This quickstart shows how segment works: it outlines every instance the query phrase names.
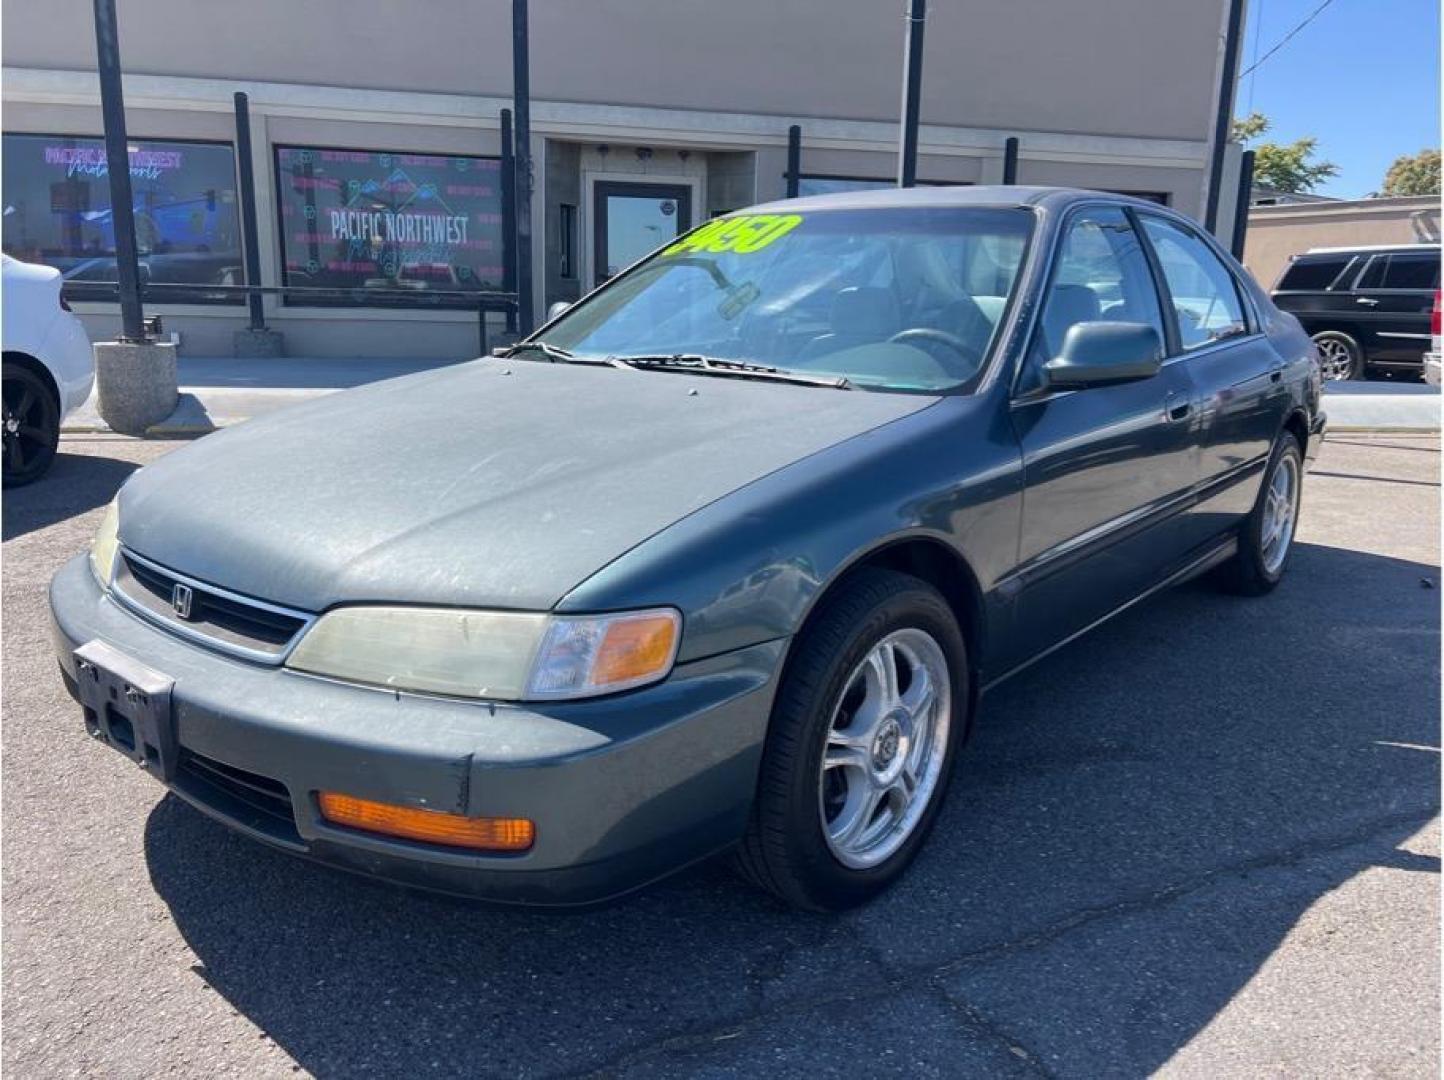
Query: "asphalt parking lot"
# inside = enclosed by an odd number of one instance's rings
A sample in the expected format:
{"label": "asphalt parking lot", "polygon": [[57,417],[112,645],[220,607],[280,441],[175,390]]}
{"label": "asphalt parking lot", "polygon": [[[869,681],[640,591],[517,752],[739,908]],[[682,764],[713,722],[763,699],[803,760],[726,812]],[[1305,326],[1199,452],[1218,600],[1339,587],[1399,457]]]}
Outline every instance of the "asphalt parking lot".
{"label": "asphalt parking lot", "polygon": [[183,444],[93,436],[68,437],[48,479],[4,497],[3,654],[3,1064],[6,1075],[553,1075],[1140,1075],[1439,1075],[1439,444],[1436,437],[1346,435],[1329,442],[1308,482],[1295,560],[1281,589],[1264,600],[1236,600],[1197,582],[1140,606],[990,696],[935,834],[903,884],[870,907],[839,918],[788,914],[711,864],[607,909],[570,915],[501,911],[401,891],[311,866],[232,835],[163,791],[120,756],[90,742],[59,680],[48,641],[45,585],[56,566],[86,546],[104,505],[132,469]]}

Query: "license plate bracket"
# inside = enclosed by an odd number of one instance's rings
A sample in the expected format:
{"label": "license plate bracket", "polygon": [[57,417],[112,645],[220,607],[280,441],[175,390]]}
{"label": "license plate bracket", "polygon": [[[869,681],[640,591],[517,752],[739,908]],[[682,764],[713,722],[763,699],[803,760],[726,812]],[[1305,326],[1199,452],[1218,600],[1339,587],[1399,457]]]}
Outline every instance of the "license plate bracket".
{"label": "license plate bracket", "polygon": [[91,640],[75,651],[76,679],[88,729],[167,783],[174,777],[179,752],[172,707],[173,679],[127,656],[100,640]]}

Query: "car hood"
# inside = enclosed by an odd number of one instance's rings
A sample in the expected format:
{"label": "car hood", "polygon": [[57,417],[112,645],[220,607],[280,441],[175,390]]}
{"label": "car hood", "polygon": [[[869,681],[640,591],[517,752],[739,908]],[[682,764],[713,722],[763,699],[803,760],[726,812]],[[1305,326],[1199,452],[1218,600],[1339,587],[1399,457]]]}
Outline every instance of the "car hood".
{"label": "car hood", "polygon": [[120,535],[123,545],[178,572],[261,599],[313,612],[344,602],[428,603],[544,610],[616,557],[697,509],[774,470],[931,404],[935,398],[592,366],[487,359],[375,384],[312,401],[204,438],[141,471],[122,490]]}

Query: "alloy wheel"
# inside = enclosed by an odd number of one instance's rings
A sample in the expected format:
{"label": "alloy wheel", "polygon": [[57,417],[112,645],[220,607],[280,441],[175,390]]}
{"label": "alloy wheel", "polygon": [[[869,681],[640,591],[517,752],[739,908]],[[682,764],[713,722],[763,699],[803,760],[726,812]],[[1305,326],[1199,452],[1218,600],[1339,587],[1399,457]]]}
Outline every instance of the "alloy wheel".
{"label": "alloy wheel", "polygon": [[3,419],[0,423],[0,435],[3,439],[3,470],[6,475],[18,475],[26,472],[47,453],[53,441],[53,433],[49,428],[48,404],[42,396],[42,392],[27,380],[6,379],[0,394],[3,399]]}
{"label": "alloy wheel", "polygon": [[931,635],[914,627],[893,632],[876,643],[851,673],[833,710],[819,774],[819,809],[828,849],[843,865],[860,870],[881,864],[902,846],[920,822],[938,785],[945,756],[952,710],[950,673],[943,649]]}
{"label": "alloy wheel", "polygon": [[1261,540],[1262,560],[1266,571],[1271,575],[1277,573],[1287,555],[1293,536],[1297,514],[1299,487],[1299,465],[1295,455],[1287,453],[1279,457],[1265,496],[1261,526]]}
{"label": "alloy wheel", "polygon": [[1315,341],[1319,356],[1321,373],[1324,381],[1342,381],[1350,379],[1354,372],[1354,359],[1353,352],[1345,342],[1333,337],[1326,337]]}

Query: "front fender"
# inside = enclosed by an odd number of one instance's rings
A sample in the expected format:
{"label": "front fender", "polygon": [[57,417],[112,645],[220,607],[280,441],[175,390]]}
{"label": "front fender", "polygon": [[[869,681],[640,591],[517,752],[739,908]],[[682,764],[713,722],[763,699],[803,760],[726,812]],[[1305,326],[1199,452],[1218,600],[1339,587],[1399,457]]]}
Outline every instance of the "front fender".
{"label": "front fender", "polygon": [[900,540],[923,536],[947,545],[968,563],[984,596],[1016,559],[1021,512],[1021,459],[1007,419],[987,398],[948,397],[928,408],[848,440],[758,480],[672,525],[592,576],[565,597],[557,610],[577,612],[671,604],[684,612],[684,635],[678,660],[689,661],[794,634],[829,585],[867,553]]}

